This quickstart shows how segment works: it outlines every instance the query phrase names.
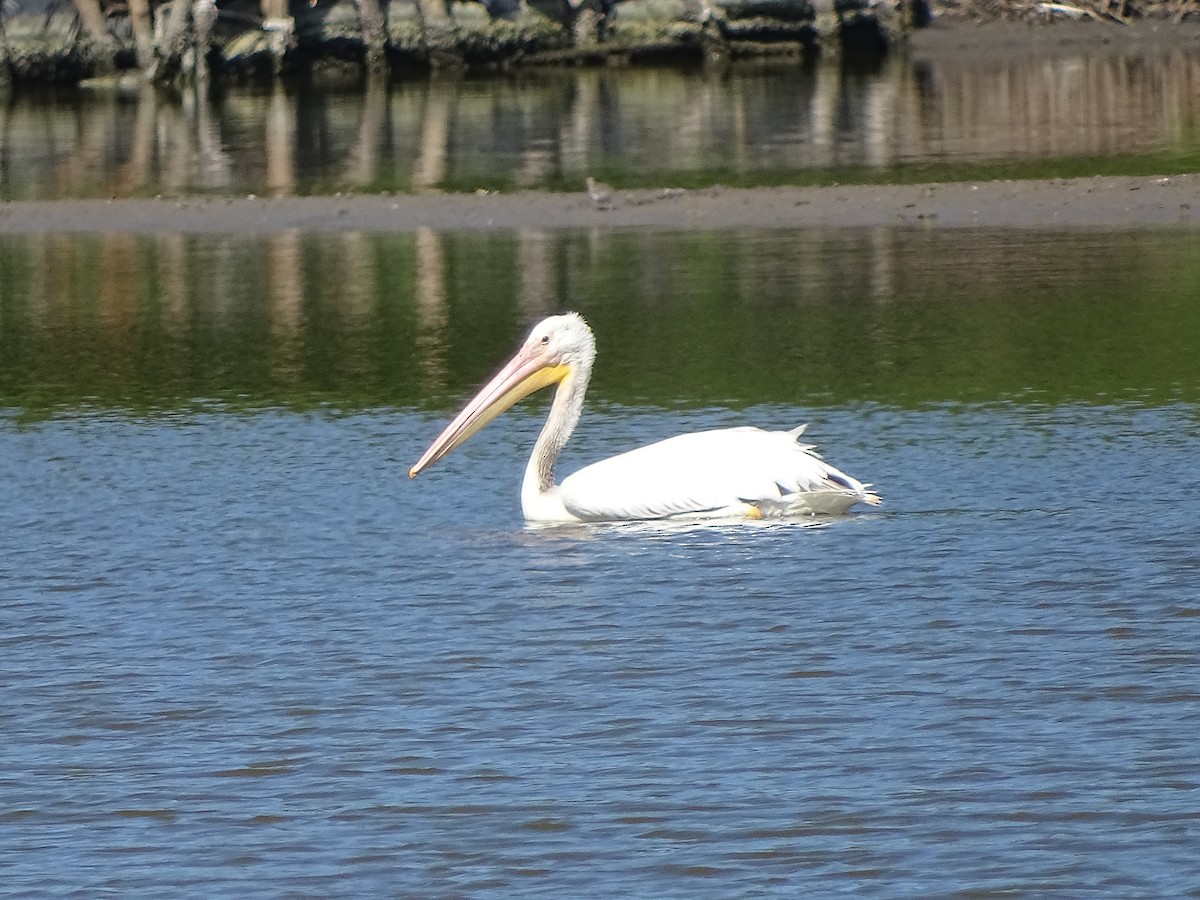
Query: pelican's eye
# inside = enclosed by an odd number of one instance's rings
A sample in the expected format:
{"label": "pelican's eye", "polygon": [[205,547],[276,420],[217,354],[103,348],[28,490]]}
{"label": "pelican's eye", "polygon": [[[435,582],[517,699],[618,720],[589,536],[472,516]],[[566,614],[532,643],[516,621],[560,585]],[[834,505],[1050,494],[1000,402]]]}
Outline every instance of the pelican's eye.
{"label": "pelican's eye", "polygon": [[548,345],[550,341],[549,335],[543,335],[540,340],[541,345]]}

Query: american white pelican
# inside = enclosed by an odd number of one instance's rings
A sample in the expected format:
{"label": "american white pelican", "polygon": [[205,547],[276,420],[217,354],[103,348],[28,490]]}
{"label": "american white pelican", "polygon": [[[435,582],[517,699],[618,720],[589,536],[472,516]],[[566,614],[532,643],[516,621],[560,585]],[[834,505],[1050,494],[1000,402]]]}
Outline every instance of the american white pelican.
{"label": "american white pelican", "polygon": [[571,313],[545,319],[536,326],[511,361],[501,369],[457,415],[410,470],[410,479],[443,457],[523,397],[550,384],[558,385],[551,408],[526,468],[520,495],[524,516],[529,522],[570,522],[640,520],[675,518],[772,518],[811,514],[840,514],[858,502],[878,505],[882,500],[864,484],[822,461],[811,447],[797,443],[804,426],[785,432],[772,432],[748,426],[684,434],[587,466],[555,484],[554,463],[579,420],[596,353],[593,333],[580,315]]}

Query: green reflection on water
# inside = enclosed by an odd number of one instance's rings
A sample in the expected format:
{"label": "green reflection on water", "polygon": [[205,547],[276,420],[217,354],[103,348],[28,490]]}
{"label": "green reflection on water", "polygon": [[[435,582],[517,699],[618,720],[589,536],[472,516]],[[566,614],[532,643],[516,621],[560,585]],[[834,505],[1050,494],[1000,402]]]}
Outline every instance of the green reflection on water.
{"label": "green reflection on water", "polygon": [[36,417],[88,406],[146,412],[210,402],[248,407],[329,405],[344,409],[455,403],[505,359],[533,319],[564,308],[579,309],[593,322],[601,352],[591,397],[599,402],[736,406],[762,402],[813,405],[876,402],[893,405],[1010,400],[1164,403],[1195,400],[1199,392],[1200,246],[1188,231],[1123,232],[877,229],[726,232],[538,231],[463,234],[214,236],[44,235],[0,238],[0,405]]}

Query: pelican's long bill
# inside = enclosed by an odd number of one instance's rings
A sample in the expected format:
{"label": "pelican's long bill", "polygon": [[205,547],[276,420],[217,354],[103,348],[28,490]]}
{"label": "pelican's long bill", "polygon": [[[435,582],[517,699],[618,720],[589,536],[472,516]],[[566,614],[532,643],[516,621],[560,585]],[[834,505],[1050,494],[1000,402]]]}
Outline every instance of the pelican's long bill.
{"label": "pelican's long bill", "polygon": [[524,397],[548,385],[561,382],[570,370],[570,366],[550,361],[539,343],[523,347],[472,399],[448,425],[409,472],[410,479],[442,458]]}

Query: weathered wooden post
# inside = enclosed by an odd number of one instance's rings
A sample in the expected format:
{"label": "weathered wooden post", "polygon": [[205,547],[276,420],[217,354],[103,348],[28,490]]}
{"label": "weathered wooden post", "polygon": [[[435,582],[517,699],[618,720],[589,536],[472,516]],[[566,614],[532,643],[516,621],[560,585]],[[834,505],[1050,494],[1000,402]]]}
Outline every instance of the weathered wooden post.
{"label": "weathered wooden post", "polygon": [[616,4],[616,0],[527,0],[530,6],[553,21],[558,23],[569,37],[572,45],[584,56],[599,55],[601,44],[611,11]]}
{"label": "weathered wooden post", "polygon": [[191,10],[191,0],[173,0],[168,15],[160,17],[156,24],[156,37],[157,59],[152,73],[157,76],[169,80],[175,77],[182,69],[184,56],[187,49],[187,32]]}
{"label": "weathered wooden post", "polygon": [[218,13],[215,0],[195,0],[193,11],[194,52],[195,56],[194,65],[195,80],[199,86],[206,86],[209,77],[208,62],[212,27],[216,20]]}
{"label": "weathered wooden post", "polygon": [[9,50],[4,22],[4,13],[3,4],[0,2],[0,88],[4,88],[8,86],[11,80],[11,75],[9,65]]}
{"label": "weathered wooden post", "polygon": [[567,0],[570,11],[573,42],[577,48],[588,49],[596,47],[601,42],[601,33],[605,20],[605,13],[600,0]]}
{"label": "weathered wooden post", "polygon": [[113,68],[115,61],[116,42],[108,30],[107,22],[98,0],[74,0],[74,5],[77,11],[83,29],[87,37],[84,55],[94,61],[100,71],[109,71]]}
{"label": "weathered wooden post", "polygon": [[687,20],[700,25],[700,40],[705,64],[721,64],[727,59],[730,49],[724,26],[724,20],[721,14],[713,8],[707,0],[685,0],[685,15]]}
{"label": "weathered wooden post", "polygon": [[372,72],[384,72],[387,68],[388,30],[386,7],[387,0],[382,3],[378,0],[358,0],[359,21],[366,54],[366,68]]}
{"label": "weathered wooden post", "polygon": [[454,21],[449,9],[447,0],[418,0],[417,4],[422,24],[422,32],[425,50],[430,66],[434,68],[460,68],[464,61],[458,50],[454,33]]}
{"label": "weathered wooden post", "polygon": [[152,72],[155,62],[153,27],[149,0],[128,0],[129,15],[134,38],[136,57],[139,69],[144,73]]}
{"label": "weathered wooden post", "polygon": [[262,28],[267,34],[267,49],[271,56],[274,74],[278,76],[282,70],[285,57],[295,44],[295,21],[289,14],[287,0],[262,0],[261,7],[263,18]]}

